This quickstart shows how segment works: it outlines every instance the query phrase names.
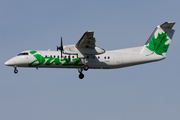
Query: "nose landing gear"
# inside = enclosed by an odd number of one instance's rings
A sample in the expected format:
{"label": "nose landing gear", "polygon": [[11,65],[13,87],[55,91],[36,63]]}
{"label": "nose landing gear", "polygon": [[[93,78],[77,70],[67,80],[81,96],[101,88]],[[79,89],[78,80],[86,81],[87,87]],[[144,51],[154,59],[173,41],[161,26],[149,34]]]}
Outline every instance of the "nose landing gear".
{"label": "nose landing gear", "polygon": [[14,73],[17,74],[18,72],[17,68],[15,66],[14,68]]}

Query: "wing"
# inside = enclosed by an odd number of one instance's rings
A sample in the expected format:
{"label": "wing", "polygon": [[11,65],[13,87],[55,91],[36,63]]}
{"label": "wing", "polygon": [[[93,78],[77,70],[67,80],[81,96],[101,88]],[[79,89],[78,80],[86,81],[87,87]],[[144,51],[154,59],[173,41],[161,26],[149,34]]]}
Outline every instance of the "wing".
{"label": "wing", "polygon": [[86,31],[82,37],[81,38],[76,45],[76,47],[85,48],[95,48],[96,44],[95,46],[95,38],[93,37],[94,33],[93,31]]}
{"label": "wing", "polygon": [[72,45],[66,46],[63,47],[64,51],[62,52],[65,54],[77,54],[79,58],[83,58],[87,55],[96,55],[105,53],[105,50],[96,46],[95,43],[95,38],[93,36],[94,32],[92,31],[89,31],[85,32],[83,36],[81,38],[76,45]]}

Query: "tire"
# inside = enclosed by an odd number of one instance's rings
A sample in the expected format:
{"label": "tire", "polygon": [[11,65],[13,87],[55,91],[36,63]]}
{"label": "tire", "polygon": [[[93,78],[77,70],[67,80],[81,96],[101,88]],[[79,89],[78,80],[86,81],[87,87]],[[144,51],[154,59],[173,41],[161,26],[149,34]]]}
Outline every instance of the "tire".
{"label": "tire", "polygon": [[80,79],[83,79],[84,78],[84,74],[80,73],[79,76]]}
{"label": "tire", "polygon": [[18,72],[17,68],[16,70],[15,68],[14,73],[17,74]]}

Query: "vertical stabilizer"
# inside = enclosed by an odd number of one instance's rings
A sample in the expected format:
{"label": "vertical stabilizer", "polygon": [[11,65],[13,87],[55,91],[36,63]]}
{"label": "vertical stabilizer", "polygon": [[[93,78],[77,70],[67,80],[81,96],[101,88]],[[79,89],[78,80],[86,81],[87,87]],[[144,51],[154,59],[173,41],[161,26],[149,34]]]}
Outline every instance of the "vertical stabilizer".
{"label": "vertical stabilizer", "polygon": [[156,28],[145,44],[145,45],[142,50],[141,53],[146,54],[146,56],[155,55],[159,55],[165,57],[166,57],[166,53],[167,51],[173,36],[175,30],[172,29],[173,25],[174,27],[175,22],[166,22],[161,25],[157,26]]}

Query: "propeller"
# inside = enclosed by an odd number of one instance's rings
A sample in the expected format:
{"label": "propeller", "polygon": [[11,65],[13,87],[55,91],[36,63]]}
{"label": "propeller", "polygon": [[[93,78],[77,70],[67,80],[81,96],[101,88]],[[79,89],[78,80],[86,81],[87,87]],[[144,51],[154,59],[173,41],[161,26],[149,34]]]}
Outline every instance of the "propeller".
{"label": "propeller", "polygon": [[57,51],[60,50],[61,52],[61,59],[62,57],[63,47],[62,36],[61,39],[61,43],[59,47],[57,45]]}

